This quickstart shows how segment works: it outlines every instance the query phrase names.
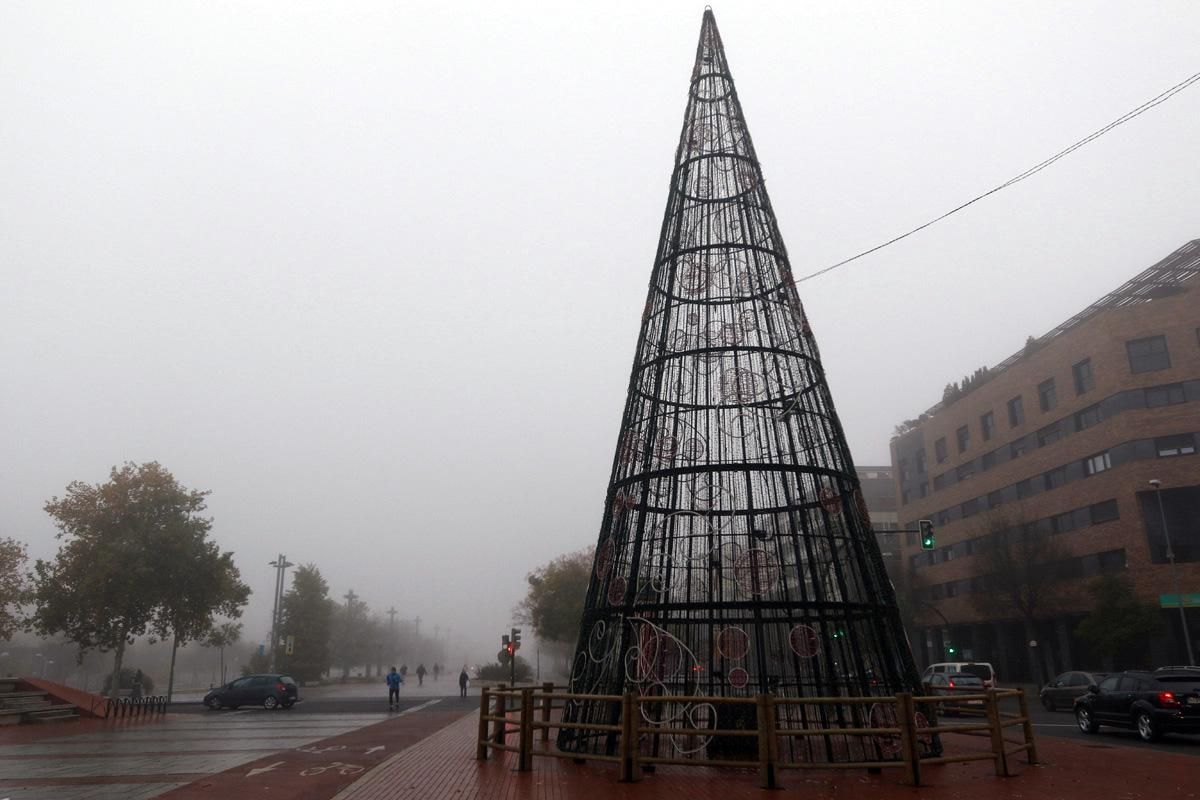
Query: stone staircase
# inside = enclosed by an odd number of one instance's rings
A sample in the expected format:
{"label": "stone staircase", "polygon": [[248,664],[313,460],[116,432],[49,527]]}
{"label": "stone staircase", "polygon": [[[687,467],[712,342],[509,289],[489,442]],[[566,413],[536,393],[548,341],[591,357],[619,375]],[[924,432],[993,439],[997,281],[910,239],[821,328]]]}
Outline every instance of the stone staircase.
{"label": "stone staircase", "polygon": [[58,702],[47,692],[27,684],[18,678],[0,678],[0,725],[13,725],[23,723],[47,723],[71,721],[79,719],[78,709],[75,705]]}

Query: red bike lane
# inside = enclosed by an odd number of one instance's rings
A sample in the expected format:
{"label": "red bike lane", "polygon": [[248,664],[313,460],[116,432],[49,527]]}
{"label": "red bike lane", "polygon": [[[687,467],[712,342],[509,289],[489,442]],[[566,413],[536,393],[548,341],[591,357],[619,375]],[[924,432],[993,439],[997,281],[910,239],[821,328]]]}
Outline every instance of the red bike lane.
{"label": "red bike lane", "polygon": [[171,800],[194,800],[198,798],[245,798],[264,797],[312,800],[327,800],[360,778],[373,767],[470,713],[462,710],[444,711],[419,706],[388,720],[291,749],[281,750],[226,771],[209,775],[159,796]]}

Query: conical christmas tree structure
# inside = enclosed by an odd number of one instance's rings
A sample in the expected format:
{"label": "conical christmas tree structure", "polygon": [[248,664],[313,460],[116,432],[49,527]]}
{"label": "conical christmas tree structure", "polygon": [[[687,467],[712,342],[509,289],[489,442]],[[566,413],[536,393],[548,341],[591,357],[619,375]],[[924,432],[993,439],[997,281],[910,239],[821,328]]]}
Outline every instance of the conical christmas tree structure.
{"label": "conical christmas tree structure", "polygon": [[[920,688],[917,674],[814,339],[793,282],[789,263],[711,11],[706,11],[636,354],[569,686],[574,693],[731,696],[888,696]],[[732,740],[672,734],[671,729],[735,728],[738,706],[687,702],[643,707],[643,723],[664,731],[641,744],[666,755],[736,748]],[[780,704],[780,725],[800,728],[895,724],[890,705],[799,706]],[[797,758],[832,761],[896,756],[899,741],[889,737],[819,736],[787,739]],[[564,713],[566,722],[611,724],[619,711],[615,702],[569,701]],[[559,748],[583,753],[612,751],[615,734],[564,728]]]}

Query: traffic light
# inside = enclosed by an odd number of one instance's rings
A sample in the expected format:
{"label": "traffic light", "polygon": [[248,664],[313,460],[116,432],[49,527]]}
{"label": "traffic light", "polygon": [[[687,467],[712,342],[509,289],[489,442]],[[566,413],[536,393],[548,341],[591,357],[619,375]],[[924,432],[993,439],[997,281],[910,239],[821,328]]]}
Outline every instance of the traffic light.
{"label": "traffic light", "polygon": [[518,628],[513,628],[511,631],[512,648],[514,652],[520,647],[521,639],[521,630]]}
{"label": "traffic light", "polygon": [[510,655],[513,653],[513,650],[509,635],[505,634],[502,637],[502,650]]}
{"label": "traffic light", "polygon": [[931,520],[920,520],[919,525],[921,540],[921,548],[924,550],[933,550],[935,546],[935,541],[933,529],[933,524]]}
{"label": "traffic light", "polygon": [[957,650],[953,644],[947,643],[946,646],[947,656],[953,656],[956,654]]}
{"label": "traffic light", "polygon": [[839,628],[835,629],[832,635],[832,638],[836,639],[845,637],[845,633],[844,629]]}

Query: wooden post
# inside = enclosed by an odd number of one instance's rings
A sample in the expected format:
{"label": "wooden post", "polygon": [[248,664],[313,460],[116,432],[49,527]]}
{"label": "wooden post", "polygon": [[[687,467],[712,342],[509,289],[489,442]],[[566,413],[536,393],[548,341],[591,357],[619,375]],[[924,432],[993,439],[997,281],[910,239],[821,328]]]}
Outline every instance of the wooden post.
{"label": "wooden post", "polygon": [[1026,694],[1024,688],[1018,688],[1018,695],[1019,713],[1024,720],[1023,725],[1023,730],[1025,741],[1028,746],[1026,752],[1028,764],[1039,764],[1037,754],[1032,721],[1030,717],[1028,704]]}
{"label": "wooden post", "polygon": [[919,736],[916,730],[916,711],[912,693],[896,693],[896,714],[900,730],[901,754],[905,764],[905,779],[908,784],[914,786],[920,786],[920,759]]}
{"label": "wooden post", "polygon": [[635,717],[636,701],[632,692],[627,692],[622,698],[620,707],[621,711],[619,748],[620,768],[620,782],[636,782],[639,778],[635,765],[635,759],[637,735],[637,723]]}
{"label": "wooden post", "polygon": [[[553,692],[554,686],[553,682],[545,682],[542,687],[545,696],[543,698],[541,712],[542,721],[546,723],[550,723],[553,703],[552,699],[548,695]],[[548,725],[542,728],[541,737],[543,741],[548,741],[550,737],[550,728]]]}
{"label": "wooden post", "polygon": [[495,694],[495,707],[493,712],[497,719],[494,723],[493,739],[496,744],[505,745],[506,724],[506,707],[505,696],[503,693],[505,687],[502,683]]}
{"label": "wooden post", "polygon": [[1005,777],[1009,776],[1003,731],[1000,724],[998,701],[995,688],[986,689],[987,697],[987,716],[990,728],[992,748],[995,761],[995,771],[998,776]]}
{"label": "wooden post", "polygon": [[776,773],[776,758],[775,749],[777,733],[774,698],[766,694],[758,694],[755,698],[757,723],[760,787],[764,789],[779,789]]}
{"label": "wooden post", "polygon": [[523,688],[521,692],[518,752],[518,771],[530,771],[532,767],[533,699],[533,688]]}
{"label": "wooden post", "polygon": [[488,740],[487,716],[489,709],[489,691],[488,686],[484,685],[481,692],[480,715],[478,728],[476,758],[478,760],[486,760],[488,752],[487,740]]}

